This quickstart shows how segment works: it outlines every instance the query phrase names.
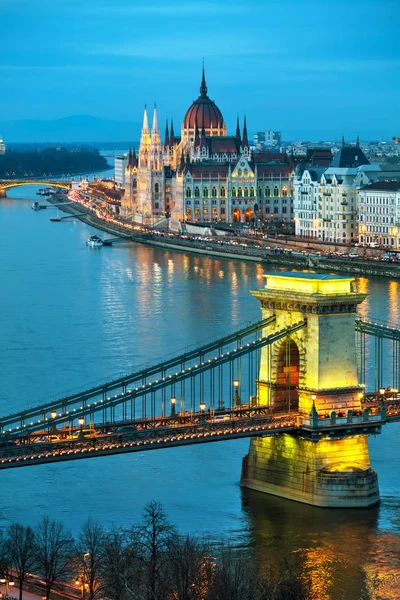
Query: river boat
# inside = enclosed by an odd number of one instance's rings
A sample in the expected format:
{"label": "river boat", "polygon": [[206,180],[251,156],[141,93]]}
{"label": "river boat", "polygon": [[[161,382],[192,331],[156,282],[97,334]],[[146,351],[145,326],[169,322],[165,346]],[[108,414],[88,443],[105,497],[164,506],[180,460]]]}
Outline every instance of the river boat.
{"label": "river boat", "polygon": [[86,243],[89,247],[99,247],[103,246],[103,241],[101,237],[96,234],[94,234],[89,237]]}
{"label": "river boat", "polygon": [[41,208],[39,202],[35,201],[31,206],[32,210],[37,211],[39,211]]}

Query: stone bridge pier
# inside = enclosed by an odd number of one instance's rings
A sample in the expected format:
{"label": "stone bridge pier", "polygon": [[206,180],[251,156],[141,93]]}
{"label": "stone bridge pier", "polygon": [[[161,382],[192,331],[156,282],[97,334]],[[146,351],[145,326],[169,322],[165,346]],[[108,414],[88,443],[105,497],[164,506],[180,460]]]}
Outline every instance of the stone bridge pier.
{"label": "stone bridge pier", "polygon": [[[317,413],[321,416],[361,411],[362,388],[358,383],[355,324],[357,306],[366,296],[355,291],[354,278],[310,273],[271,273],[266,276],[266,288],[250,292],[260,302],[263,320],[274,315],[275,319],[262,333],[268,335],[301,321],[305,321],[305,327],[262,350],[258,385],[258,402],[269,407],[272,412],[295,412],[306,418]],[[243,461],[241,486],[321,507],[367,507],[380,502],[377,476],[370,466],[367,435],[350,435],[339,439],[328,436],[302,436],[300,427],[298,435],[282,434],[276,436],[252,438],[248,454]]]}

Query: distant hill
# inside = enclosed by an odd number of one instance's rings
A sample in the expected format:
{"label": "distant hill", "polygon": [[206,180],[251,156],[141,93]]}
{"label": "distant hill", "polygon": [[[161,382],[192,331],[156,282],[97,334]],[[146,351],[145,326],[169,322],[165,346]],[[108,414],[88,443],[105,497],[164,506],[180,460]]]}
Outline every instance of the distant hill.
{"label": "distant hill", "polygon": [[82,142],[114,142],[134,140],[140,140],[141,124],[137,122],[121,121],[102,119],[86,115],[77,115],[60,119],[50,120],[21,120],[5,122],[0,122],[0,134],[3,138],[5,143],[28,142],[54,142],[59,143]]}

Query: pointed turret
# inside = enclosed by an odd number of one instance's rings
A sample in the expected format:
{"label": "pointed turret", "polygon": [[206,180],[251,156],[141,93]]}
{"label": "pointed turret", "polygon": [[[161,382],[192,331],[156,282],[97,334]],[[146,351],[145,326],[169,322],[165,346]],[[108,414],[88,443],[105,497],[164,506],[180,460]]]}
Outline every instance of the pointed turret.
{"label": "pointed turret", "polygon": [[128,167],[131,168],[132,166],[132,161],[133,157],[132,154],[132,150],[131,146],[129,151],[128,158]]}
{"label": "pointed turret", "polygon": [[146,105],[145,104],[144,109],[143,123],[139,151],[139,161],[142,166],[147,165],[148,159],[148,154],[150,147],[151,139],[150,128],[149,130],[147,111]]}
{"label": "pointed turret", "polygon": [[345,139],[343,135],[342,137],[342,148],[346,147],[345,146]]}
{"label": "pointed turret", "polygon": [[171,118],[170,136],[169,144],[171,148],[173,148],[175,144],[174,135],[174,130],[173,121]]}
{"label": "pointed turret", "polygon": [[200,148],[206,148],[207,145],[206,136],[204,125],[204,123],[201,130],[200,144]]}
{"label": "pointed turret", "polygon": [[170,143],[169,136],[169,132],[168,121],[166,120],[165,134],[164,145],[164,149],[166,149],[169,147]]}
{"label": "pointed turret", "polygon": [[236,137],[240,139],[241,138],[240,129],[239,116],[237,116],[236,134]]}
{"label": "pointed turret", "polygon": [[360,144],[359,135],[357,135],[356,143],[356,147],[359,148],[360,146]]}
{"label": "pointed turret", "polygon": [[185,161],[183,149],[182,150],[181,157],[179,166],[179,170],[182,171],[184,170],[185,165]]}
{"label": "pointed turret", "polygon": [[200,143],[200,139],[198,127],[197,117],[196,115],[195,124],[194,143],[194,149],[196,149],[199,147]]}
{"label": "pointed turret", "polygon": [[138,161],[136,153],[136,149],[134,148],[132,156],[132,167],[134,168],[138,166]]}
{"label": "pointed turret", "polygon": [[159,131],[157,114],[156,105],[154,105],[153,122],[152,126],[151,139],[152,145],[153,147],[157,147],[161,145],[160,135],[160,131]]}
{"label": "pointed turret", "polygon": [[247,147],[249,146],[248,139],[247,128],[246,115],[244,118],[243,130],[242,145],[243,147]]}
{"label": "pointed turret", "polygon": [[200,95],[203,97],[207,97],[207,92],[208,92],[205,78],[204,61],[203,59],[202,75],[202,79],[200,89]]}
{"label": "pointed turret", "polygon": [[142,134],[143,132],[144,131],[149,131],[148,119],[147,112],[147,108],[145,104],[144,108],[144,112],[142,130]]}

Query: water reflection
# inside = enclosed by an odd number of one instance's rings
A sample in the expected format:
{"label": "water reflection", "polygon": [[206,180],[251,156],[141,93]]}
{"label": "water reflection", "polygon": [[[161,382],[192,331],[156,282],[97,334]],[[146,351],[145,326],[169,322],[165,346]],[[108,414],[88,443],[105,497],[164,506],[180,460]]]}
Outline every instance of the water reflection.
{"label": "water reflection", "polygon": [[[242,506],[247,518],[251,543],[256,550],[255,556],[260,568],[267,574],[270,569],[281,571],[286,558],[295,556],[304,571],[309,574],[312,584],[312,599],[317,600],[347,600],[375,598],[377,592],[381,598],[400,598],[399,560],[400,542],[398,535],[382,535],[378,528],[379,507],[362,510],[353,510],[321,509],[282,499],[250,490],[242,490]],[[380,595],[383,590],[390,595]]]}

